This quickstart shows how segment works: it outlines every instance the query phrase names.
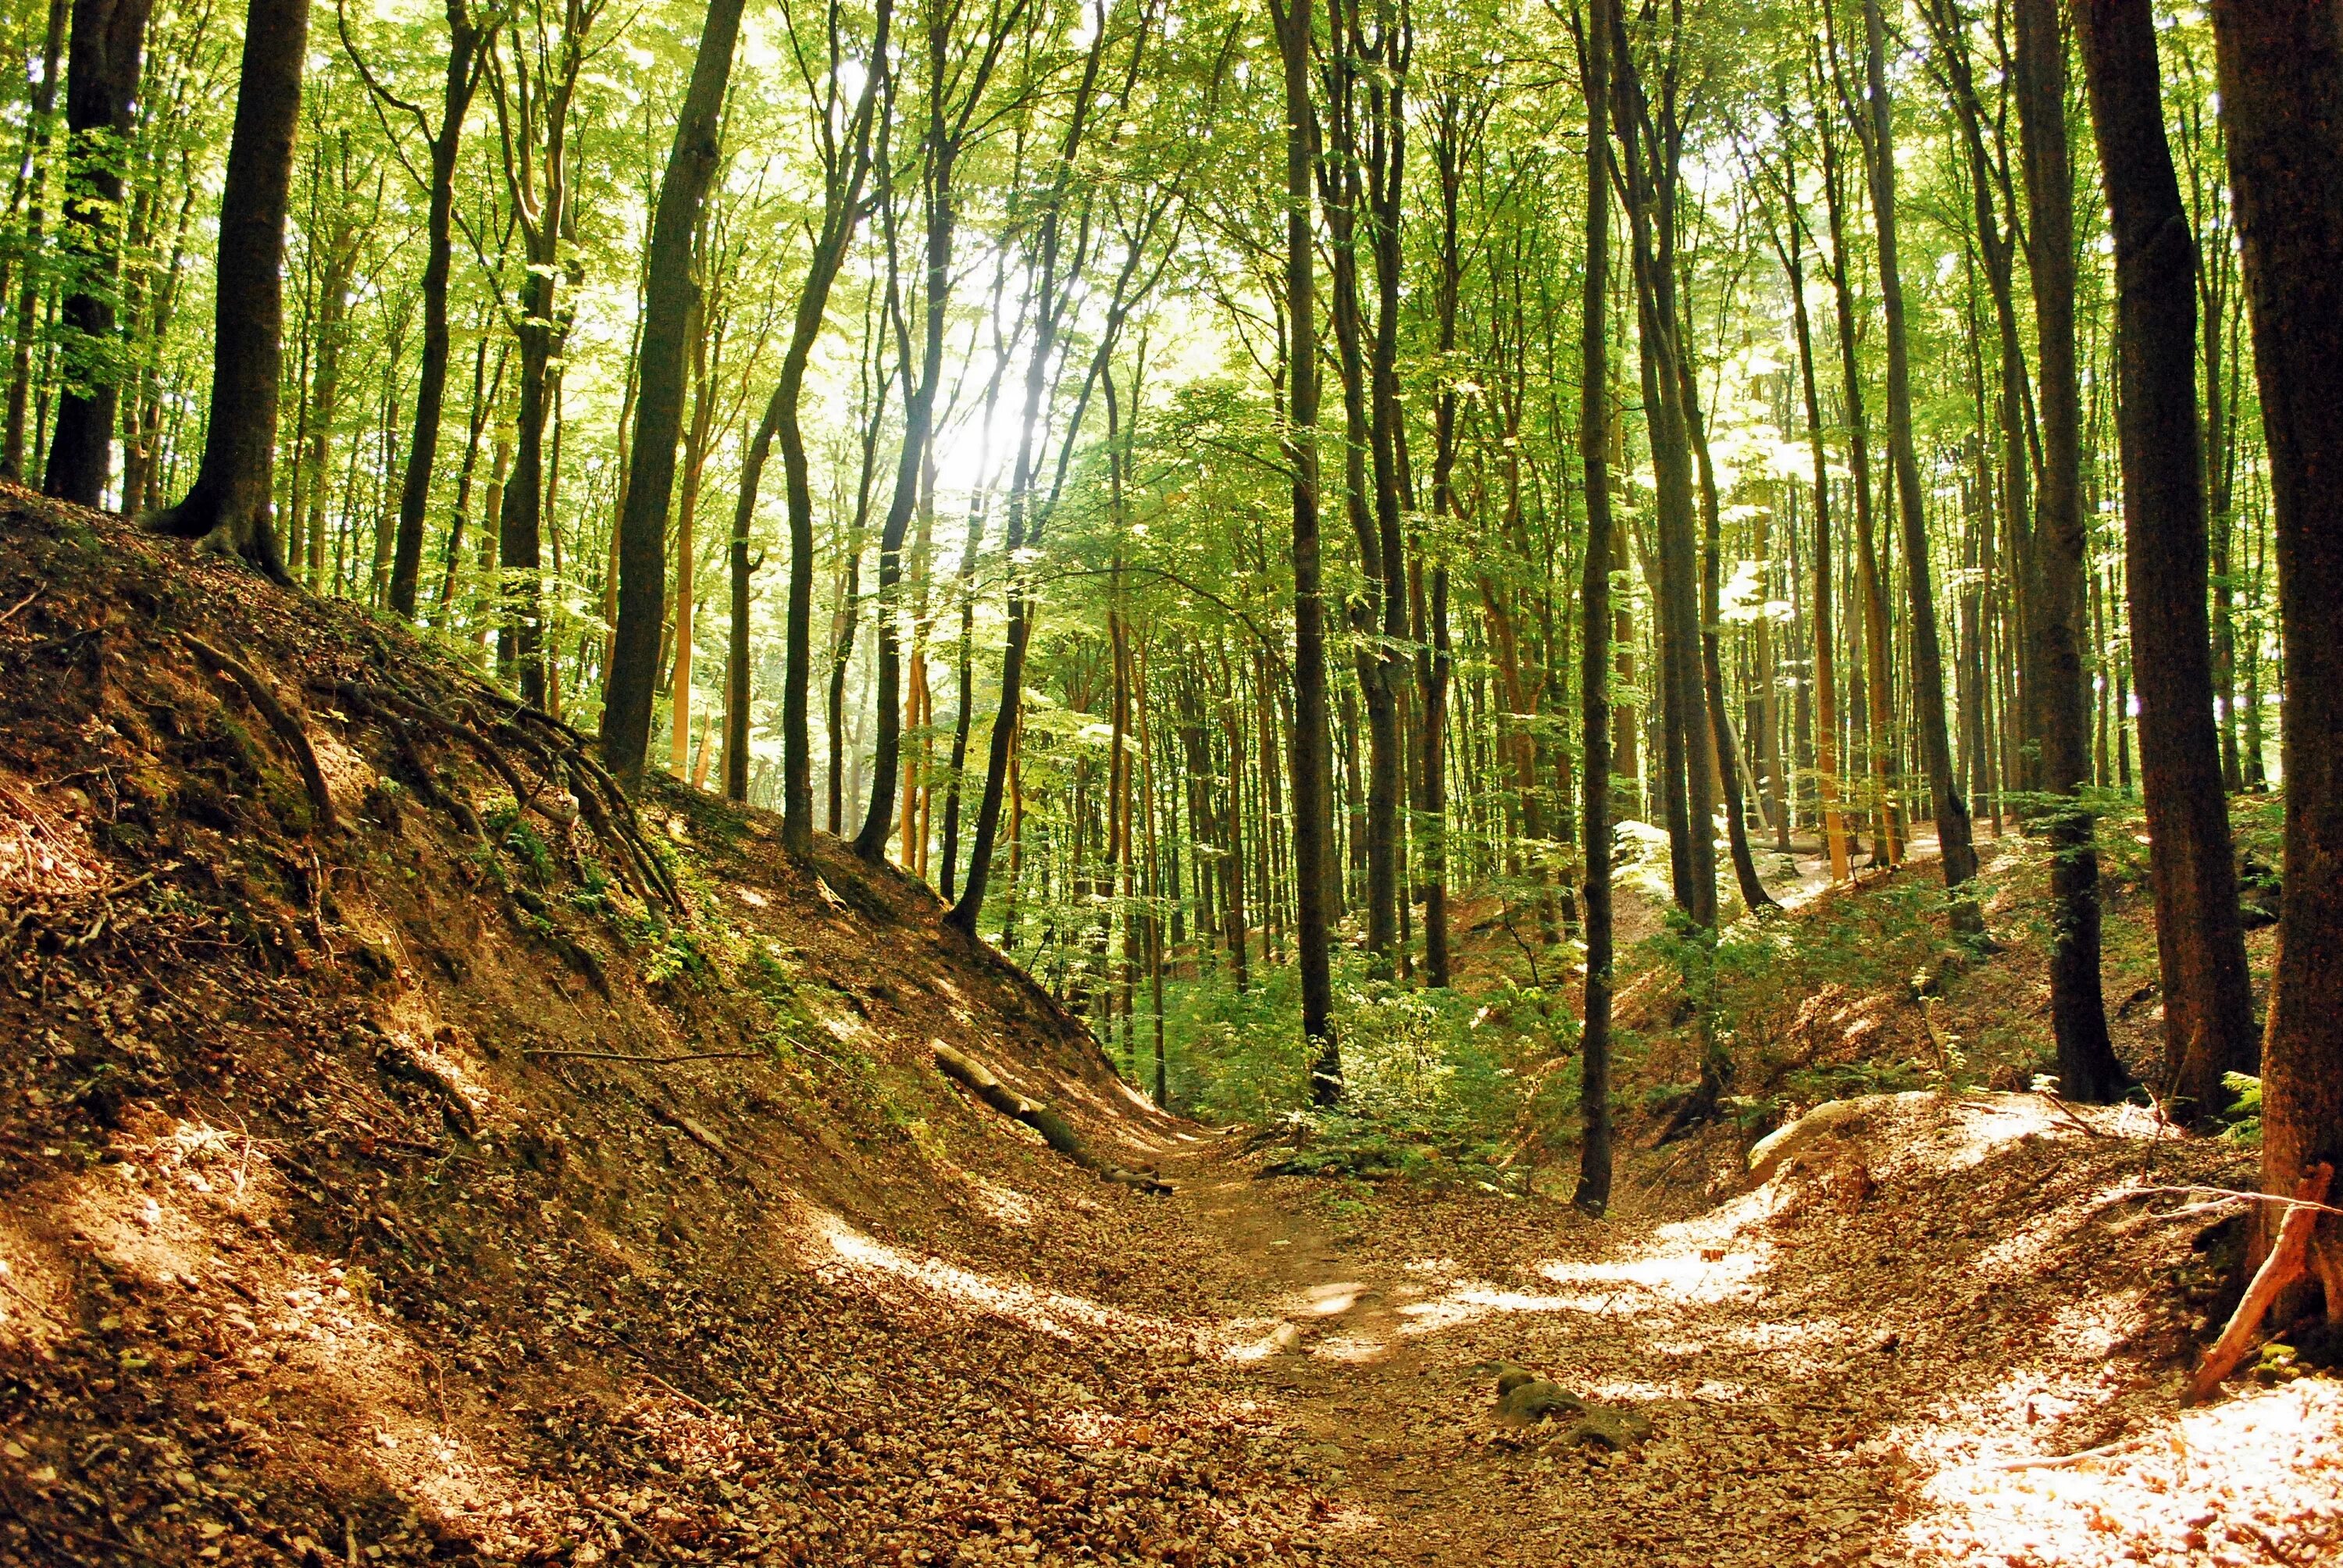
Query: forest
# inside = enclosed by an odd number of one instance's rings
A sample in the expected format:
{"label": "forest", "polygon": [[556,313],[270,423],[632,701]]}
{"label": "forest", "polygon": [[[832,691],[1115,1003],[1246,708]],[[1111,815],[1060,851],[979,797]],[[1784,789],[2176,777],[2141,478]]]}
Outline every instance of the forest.
{"label": "forest", "polygon": [[[13,0],[0,97],[13,166],[0,243],[6,505],[90,508],[497,694],[428,719],[436,745],[477,742],[508,789],[479,863],[528,850],[541,786],[592,819],[658,929],[727,885],[608,820],[744,807],[837,910],[890,865],[933,898],[935,932],[1010,960],[1081,1024],[1146,1114],[1273,1140],[1285,1172],[1363,1195],[1395,1176],[1604,1214],[1640,1209],[1678,1146],[1743,1156],[1815,1104],[1914,1089],[2028,1096],[2069,1127],[2229,1160],[2238,1250],[2192,1398],[2282,1329],[2305,1344],[2343,1329],[2343,1236],[2326,1201],[2343,1144],[2343,59],[2333,7],[2273,0]],[[1817,1010],[1866,987],[1896,991],[1900,1043],[1815,1057]],[[432,705],[315,678],[307,710],[351,725]],[[246,666],[187,637],[281,738],[303,729]],[[383,788],[433,808],[449,781],[409,755]],[[339,775],[298,740],[311,798],[330,826]],[[525,912],[561,951],[569,908]],[[114,620],[177,624],[135,593]]]}

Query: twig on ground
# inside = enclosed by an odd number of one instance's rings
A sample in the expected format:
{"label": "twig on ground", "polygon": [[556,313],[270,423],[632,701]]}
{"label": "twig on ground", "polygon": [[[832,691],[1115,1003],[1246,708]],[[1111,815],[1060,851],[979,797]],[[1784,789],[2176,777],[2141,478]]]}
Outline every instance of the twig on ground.
{"label": "twig on ground", "polygon": [[636,1374],[657,1386],[672,1396],[712,1419],[720,1419],[720,1412],[677,1388],[659,1374],[646,1369]]}
{"label": "twig on ground", "polygon": [[2044,1090],[2040,1094],[2054,1109],[2087,1135],[2096,1138],[2103,1138],[2108,1136],[2106,1132],[2090,1125],[2074,1108],[2056,1093]]}
{"label": "twig on ground", "polygon": [[39,597],[45,589],[45,585],[36,585],[29,593],[5,612],[0,614],[0,625],[5,625]]}
{"label": "twig on ground", "polygon": [[[2103,1198],[2097,1206],[2104,1208],[2141,1197],[2207,1195],[2226,1201],[2246,1201],[2282,1206],[2291,1210],[2303,1209],[2328,1214],[2343,1215],[2343,1209],[2300,1197],[2202,1185],[2130,1187]],[[2174,1211],[2176,1215],[2208,1211],[2225,1204],[2206,1204],[2196,1208]]]}
{"label": "twig on ground", "polygon": [[523,1050],[524,1057],[621,1061],[640,1064],[661,1065],[715,1060],[756,1060],[764,1058],[768,1053],[756,1051],[721,1051],[686,1053],[669,1056],[655,1056],[600,1051],[533,1048]]}
{"label": "twig on ground", "polygon": [[2061,1456],[2012,1459],[1984,1463],[1977,1467],[1984,1470],[2007,1472],[2058,1468],[2095,1459],[2107,1457],[2146,1445],[2153,1440],[2148,1434],[2117,1441],[2090,1449]]}

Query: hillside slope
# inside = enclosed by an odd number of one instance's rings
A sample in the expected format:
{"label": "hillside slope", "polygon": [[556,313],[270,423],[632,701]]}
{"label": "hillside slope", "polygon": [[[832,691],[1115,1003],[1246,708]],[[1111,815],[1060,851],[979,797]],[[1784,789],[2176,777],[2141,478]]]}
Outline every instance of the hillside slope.
{"label": "hillside slope", "polygon": [[[1077,1168],[939,1075],[930,1045],[945,1040],[1066,1114],[1106,1159],[1141,1165],[1189,1136],[1122,1088],[1083,1030],[1016,970],[940,931],[932,894],[824,840],[809,868],[777,852],[778,821],[655,788],[634,825],[572,732],[514,708],[454,661],[350,608],[272,589],[226,564],[12,490],[0,522],[0,1562],[925,1561],[1108,1557],[1139,1547],[1214,1563],[1273,1557],[1304,1497],[1292,1479],[1247,1462],[1243,1422],[1171,1398],[1160,1369],[1190,1359],[1203,1322],[1180,1299],[1211,1276],[1149,1224],[1149,1197]],[[1087,1411],[1148,1417],[1159,1436],[1143,1454],[1085,1440]]]}

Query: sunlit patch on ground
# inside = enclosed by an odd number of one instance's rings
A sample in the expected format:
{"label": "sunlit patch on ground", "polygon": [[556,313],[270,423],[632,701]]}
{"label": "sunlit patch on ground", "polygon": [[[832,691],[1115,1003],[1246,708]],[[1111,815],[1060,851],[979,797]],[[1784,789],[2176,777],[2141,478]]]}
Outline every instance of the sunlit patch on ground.
{"label": "sunlit patch on ground", "polygon": [[2343,1386],[2308,1380],[2280,1389],[2251,1392],[2207,1409],[2178,1414],[2162,1430],[2055,1466],[1997,1469],[1991,1463],[1957,1465],[1937,1472],[1920,1490],[1930,1510],[1906,1528],[1903,1537],[1917,1561],[1935,1563],[2002,1562],[2012,1565],[2156,1563],[2332,1563],[2343,1556]]}
{"label": "sunlit patch on ground", "polygon": [[1353,1365],[1366,1365],[1385,1358],[1391,1353],[1391,1346],[1387,1341],[1362,1332],[1345,1332],[1322,1336],[1311,1346],[1310,1353],[1315,1359]]}
{"label": "sunlit patch on ground", "polygon": [[807,1262],[817,1271],[841,1269],[869,1281],[892,1281],[903,1287],[903,1294],[957,1311],[990,1314],[1060,1339],[1071,1339],[1084,1331],[1100,1329],[1118,1321],[1118,1315],[1090,1300],[985,1275],[931,1256],[915,1256],[880,1242],[826,1211],[809,1210],[803,1225],[808,1248]]}

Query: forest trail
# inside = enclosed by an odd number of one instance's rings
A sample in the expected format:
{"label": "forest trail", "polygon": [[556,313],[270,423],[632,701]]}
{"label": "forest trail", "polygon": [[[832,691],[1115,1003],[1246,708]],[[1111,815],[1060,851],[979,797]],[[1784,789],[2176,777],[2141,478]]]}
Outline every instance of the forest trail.
{"label": "forest trail", "polygon": [[[1869,1562],[2232,1563],[2315,1561],[2343,1545],[2343,1437],[2333,1384],[2306,1381],[2185,1414],[2173,1409],[2164,1325],[2142,1320],[2139,1279],[2192,1269],[2194,1231],[2128,1205],[2110,1221],[2100,1195],[2136,1178],[2151,1133],[2139,1115],[2091,1111],[2088,1131],[2032,1095],[1881,1096],[1767,1184],[1684,1220],[1649,1211],[1654,1192],[1627,1193],[1625,1217],[1593,1221],[1557,1202],[1384,1190],[1368,1202],[1327,1181],[1259,1179],[1244,1154],[1218,1139],[1165,1167],[1180,1185],[1161,1218],[1216,1255],[1198,1271],[1237,1282],[1222,1387],[1270,1416],[1329,1505],[1321,1526],[1347,1561],[1418,1563],[1852,1564]],[[1637,1411],[1654,1422],[1653,1440],[1624,1453],[1564,1444],[1552,1425],[1515,1430],[1495,1417],[1493,1372],[1517,1362],[1597,1402]]]}
{"label": "forest trail", "polygon": [[1221,1246],[1242,1276],[1256,1281],[1279,1323],[1245,1352],[1265,1395],[1282,1401],[1297,1444],[1331,1489],[1352,1503],[1351,1529],[1373,1529],[1390,1561],[1428,1563],[1509,1561],[1508,1544],[1529,1545],[1537,1533],[1498,1508],[1468,1442],[1444,1422],[1430,1394],[1440,1370],[1405,1315],[1426,1293],[1399,1259],[1347,1248],[1327,1222],[1287,1202],[1211,1149],[1187,1164],[1180,1203],[1195,1228]]}

